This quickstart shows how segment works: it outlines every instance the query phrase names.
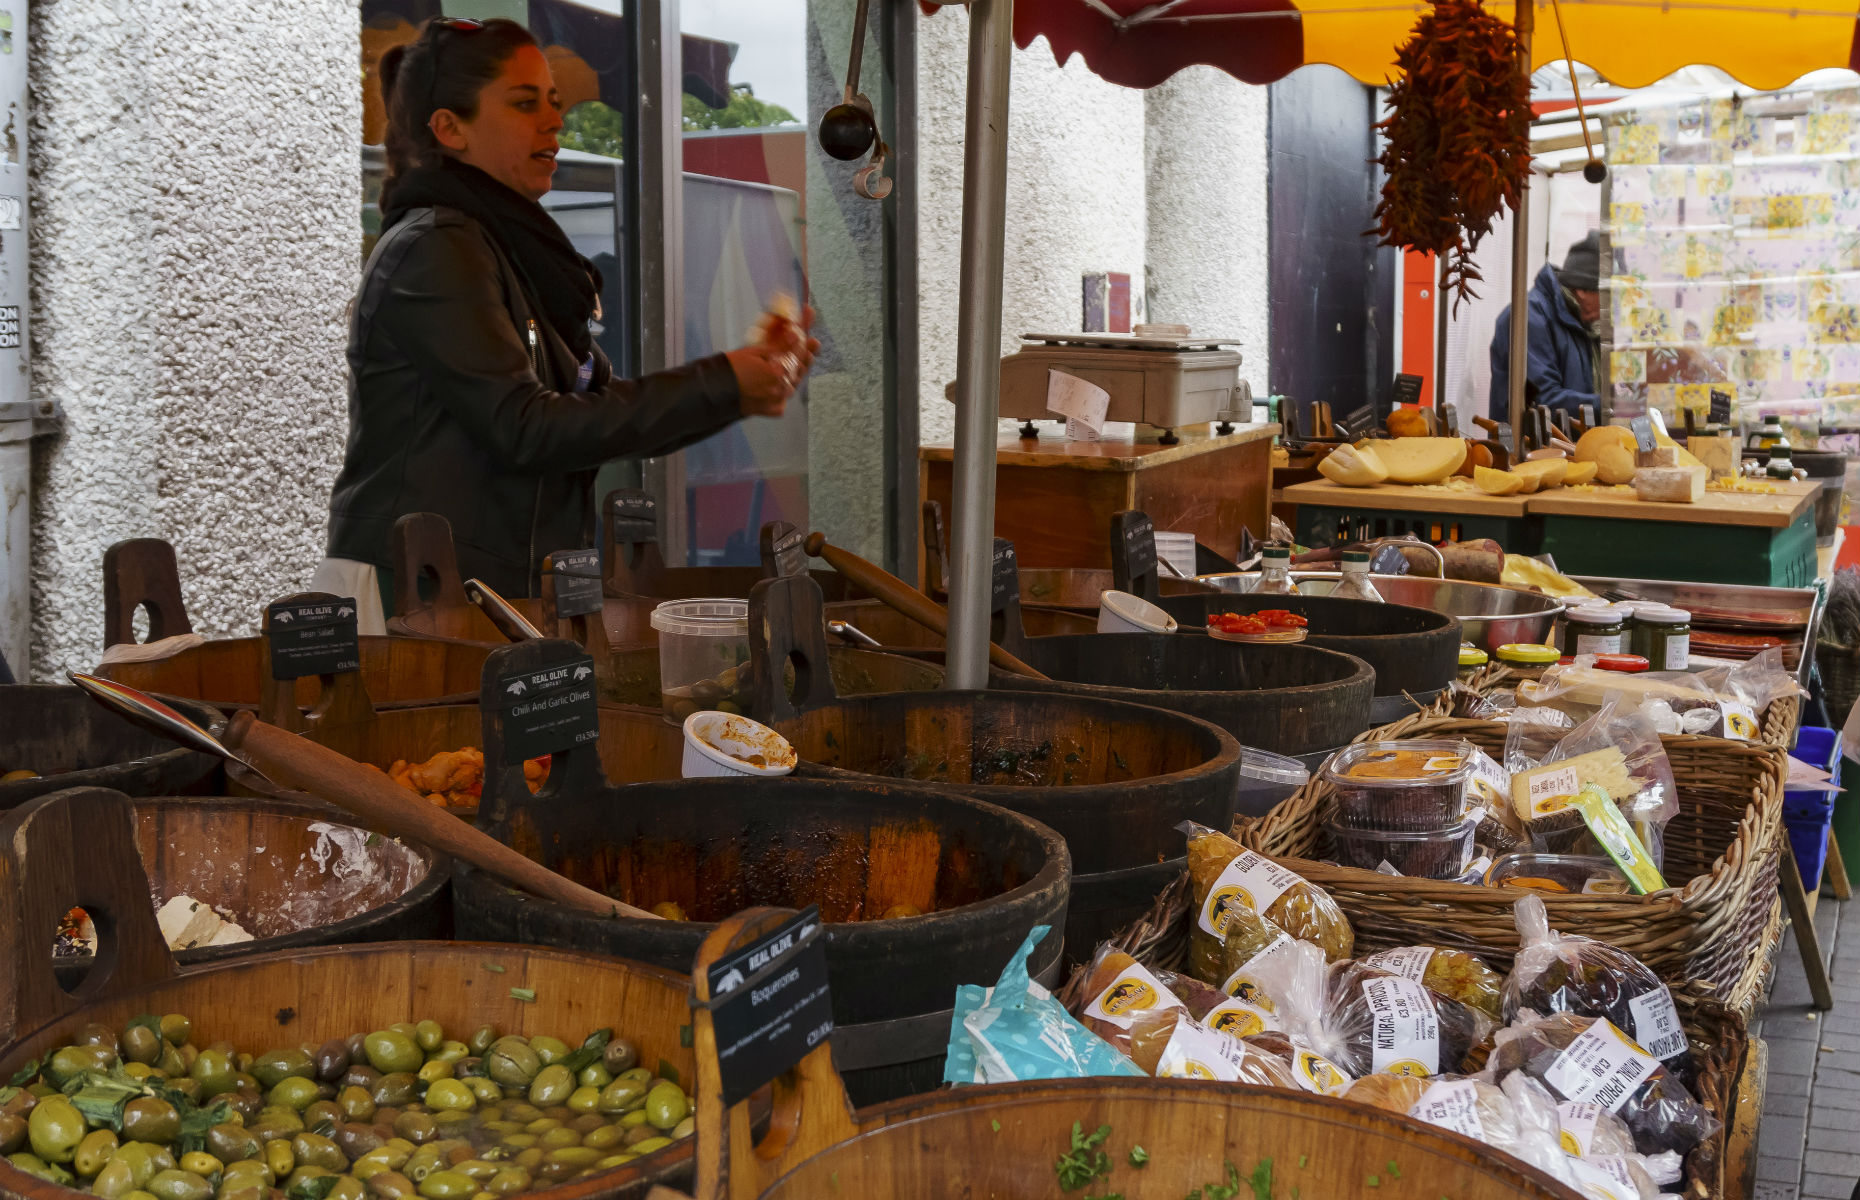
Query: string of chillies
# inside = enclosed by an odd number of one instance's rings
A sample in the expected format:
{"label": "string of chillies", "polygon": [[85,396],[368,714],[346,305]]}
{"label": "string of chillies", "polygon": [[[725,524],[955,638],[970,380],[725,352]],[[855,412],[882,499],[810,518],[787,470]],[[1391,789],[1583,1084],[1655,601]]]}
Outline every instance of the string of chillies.
{"label": "string of chillies", "polygon": [[602,1028],[574,1047],[552,1036],[503,1036],[487,1025],[462,1040],[451,1040],[437,1021],[425,1020],[324,1042],[278,1047],[253,1056],[221,1041],[197,1047],[188,1017],[140,1016],[119,1031],[97,1023],[81,1027],[71,1043],[27,1065],[0,1089],[0,1151],[15,1169],[110,1200],[473,1200],[491,1200],[608,1171],[664,1148],[693,1133],[692,1103],[670,1066],[644,1068],[633,1045]]}

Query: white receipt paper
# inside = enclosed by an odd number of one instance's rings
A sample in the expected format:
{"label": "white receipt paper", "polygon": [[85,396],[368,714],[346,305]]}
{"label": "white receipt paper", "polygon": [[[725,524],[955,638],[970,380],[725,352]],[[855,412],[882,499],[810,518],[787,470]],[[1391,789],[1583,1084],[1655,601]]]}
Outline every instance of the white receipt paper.
{"label": "white receipt paper", "polygon": [[1046,401],[1048,411],[1084,425],[1095,433],[1102,431],[1108,411],[1109,393],[1104,389],[1056,369],[1049,369],[1048,387]]}

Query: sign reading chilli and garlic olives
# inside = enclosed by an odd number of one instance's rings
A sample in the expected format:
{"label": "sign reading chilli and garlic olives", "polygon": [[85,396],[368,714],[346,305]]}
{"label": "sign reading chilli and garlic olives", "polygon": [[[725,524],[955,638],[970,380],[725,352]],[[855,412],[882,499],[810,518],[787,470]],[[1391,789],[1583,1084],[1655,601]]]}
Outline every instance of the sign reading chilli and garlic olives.
{"label": "sign reading chilli and garlic olives", "polygon": [[545,669],[507,674],[499,679],[496,699],[502,723],[505,765],[512,765],[597,742],[600,733],[593,659],[584,655]]}

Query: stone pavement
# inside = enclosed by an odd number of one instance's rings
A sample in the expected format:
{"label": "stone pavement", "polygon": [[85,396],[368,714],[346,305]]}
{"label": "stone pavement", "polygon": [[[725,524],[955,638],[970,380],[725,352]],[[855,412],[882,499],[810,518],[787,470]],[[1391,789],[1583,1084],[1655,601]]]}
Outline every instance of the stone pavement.
{"label": "stone pavement", "polygon": [[1756,1200],[1850,1200],[1860,1179],[1860,912],[1845,914],[1860,899],[1843,903],[1822,895],[1815,918],[1824,951],[1830,953],[1835,1006],[1829,1013],[1814,1013],[1794,939],[1789,933],[1778,957],[1777,978],[1770,1000],[1753,1029],[1768,1041],[1770,1058],[1766,1098],[1759,1131]]}

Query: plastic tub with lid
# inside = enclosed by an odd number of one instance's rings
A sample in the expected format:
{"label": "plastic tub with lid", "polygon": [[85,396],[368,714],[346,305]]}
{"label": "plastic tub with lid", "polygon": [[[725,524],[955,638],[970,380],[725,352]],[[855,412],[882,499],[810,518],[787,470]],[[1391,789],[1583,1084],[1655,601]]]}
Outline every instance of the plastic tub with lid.
{"label": "plastic tub with lid", "polygon": [[1309,780],[1309,770],[1297,759],[1249,747],[1242,747],[1242,761],[1235,808],[1236,815],[1248,817],[1263,816],[1294,793]]}
{"label": "plastic tub with lid", "polygon": [[703,598],[664,601],[655,608],[649,622],[659,634],[660,685],[664,718],[679,725],[693,712],[708,710],[740,712],[750,686],[748,620],[748,601],[739,599]]}
{"label": "plastic tub with lid", "polygon": [[1480,817],[1475,814],[1445,828],[1418,830],[1372,830],[1352,828],[1332,822],[1326,826],[1338,865],[1365,870],[1381,870],[1385,864],[1402,876],[1432,879],[1454,879],[1465,873],[1472,863]]}
{"label": "plastic tub with lid", "polygon": [[1609,859],[1599,856],[1559,854],[1525,851],[1504,855],[1494,862],[1485,877],[1486,886],[1524,888],[1549,894],[1628,894],[1631,890],[1625,875]]}
{"label": "plastic tub with lid", "polygon": [[1457,825],[1466,816],[1471,744],[1461,740],[1430,739],[1363,743],[1341,749],[1324,769],[1324,777],[1335,790],[1335,822],[1346,829],[1436,831]]}

